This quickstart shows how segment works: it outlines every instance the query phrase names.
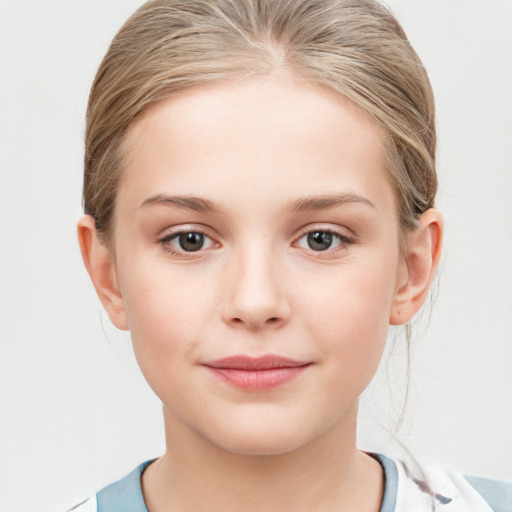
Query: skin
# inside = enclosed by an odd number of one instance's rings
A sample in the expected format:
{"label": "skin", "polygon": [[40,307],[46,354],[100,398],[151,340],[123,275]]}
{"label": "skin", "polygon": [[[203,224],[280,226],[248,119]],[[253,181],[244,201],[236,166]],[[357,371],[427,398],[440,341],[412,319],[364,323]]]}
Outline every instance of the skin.
{"label": "skin", "polygon": [[[125,144],[125,166],[116,202],[112,251],[98,241],[91,217],[81,219],[78,229],[84,262],[110,318],[117,327],[131,331],[135,353],[145,377],[163,404],[168,451],[143,473],[143,491],[149,512],[196,510],[214,511],[351,510],[378,512],[382,500],[383,478],[379,463],[356,448],[357,399],[369,383],[380,361],[389,324],[406,323],[422,305],[440,255],[442,220],[436,209],[424,213],[415,231],[407,234],[408,254],[400,252],[396,196],[386,173],[383,140],[380,130],[362,111],[329,89],[308,83],[282,71],[245,82],[208,84],[191,88],[150,108],[130,127]],[[203,364],[211,360],[239,354],[254,356],[273,354],[311,363],[296,379],[271,390],[255,392],[238,389],[214,376]],[[180,232],[203,232],[205,243],[201,250],[185,252],[176,235]],[[332,231],[332,243],[325,251],[311,246],[307,233]]]}

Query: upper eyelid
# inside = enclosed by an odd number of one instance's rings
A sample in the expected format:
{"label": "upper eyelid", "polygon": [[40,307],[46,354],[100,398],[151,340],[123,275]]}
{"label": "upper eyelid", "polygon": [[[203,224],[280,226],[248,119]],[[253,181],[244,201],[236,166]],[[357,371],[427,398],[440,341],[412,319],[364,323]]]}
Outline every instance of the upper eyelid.
{"label": "upper eyelid", "polygon": [[[295,245],[307,235],[313,232],[324,232],[333,235],[339,239],[341,243],[340,245],[348,243],[353,243],[356,241],[353,237],[347,236],[341,233],[335,231],[316,229],[318,230],[312,230],[304,232],[303,234],[296,238],[294,242],[293,241],[293,245]],[[334,250],[336,249],[335,247]]]}
{"label": "upper eyelid", "polygon": [[162,234],[157,235],[157,241],[161,240],[174,237],[184,233],[199,233],[208,237],[212,239],[212,240],[216,240],[216,236],[212,235],[211,230],[199,224],[189,225],[170,226],[166,228],[161,231]]}
{"label": "upper eyelid", "polygon": [[[320,223],[317,225],[309,225],[305,226],[299,230],[299,233],[294,240],[298,240],[305,235],[312,232],[317,231],[322,231],[331,233],[345,239],[356,241],[358,237],[354,231],[347,227],[333,227],[332,225],[328,225]],[[344,229],[349,232],[349,234],[343,233]]]}

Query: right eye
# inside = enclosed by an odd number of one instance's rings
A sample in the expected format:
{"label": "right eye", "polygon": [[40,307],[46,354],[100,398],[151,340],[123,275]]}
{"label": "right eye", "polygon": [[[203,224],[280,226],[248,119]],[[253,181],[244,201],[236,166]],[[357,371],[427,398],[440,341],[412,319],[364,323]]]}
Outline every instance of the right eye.
{"label": "right eye", "polygon": [[208,236],[204,233],[197,231],[189,230],[191,231],[183,231],[172,233],[159,240],[159,242],[164,248],[166,250],[174,254],[178,254],[193,253],[202,250],[208,249],[214,246],[215,242]]}

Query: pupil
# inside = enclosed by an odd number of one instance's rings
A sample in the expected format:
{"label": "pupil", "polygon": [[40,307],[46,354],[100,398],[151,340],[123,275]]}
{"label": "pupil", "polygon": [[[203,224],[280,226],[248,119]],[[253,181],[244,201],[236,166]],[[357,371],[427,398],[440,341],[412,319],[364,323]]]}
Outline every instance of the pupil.
{"label": "pupil", "polygon": [[311,249],[319,251],[323,251],[328,249],[332,243],[332,234],[328,232],[324,231],[313,232],[308,234],[308,244]]}
{"label": "pupil", "polygon": [[204,243],[204,236],[200,233],[196,233],[190,232],[192,233],[184,233],[179,235],[179,243],[182,249],[186,251],[192,252],[201,249]]}

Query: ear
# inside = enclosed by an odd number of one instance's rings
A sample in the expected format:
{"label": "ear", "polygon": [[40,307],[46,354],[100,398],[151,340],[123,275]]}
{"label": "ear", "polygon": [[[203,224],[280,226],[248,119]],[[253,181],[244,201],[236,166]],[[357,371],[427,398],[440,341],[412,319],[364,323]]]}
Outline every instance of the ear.
{"label": "ear", "polygon": [[431,208],[422,214],[419,220],[419,226],[407,235],[407,246],[398,273],[397,285],[390,317],[390,325],[399,325],[407,323],[417,312],[421,307],[427,295],[439,261],[441,253],[443,233],[443,221],[441,213],[437,209]]}
{"label": "ear", "polygon": [[91,279],[102,304],[114,325],[120,329],[124,330],[128,330],[128,324],[123,299],[117,283],[115,260],[111,250],[99,240],[93,217],[89,215],[84,215],[79,221],[77,227],[78,239],[84,264]]}

